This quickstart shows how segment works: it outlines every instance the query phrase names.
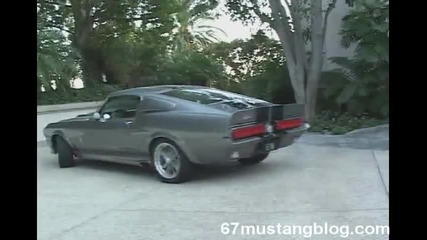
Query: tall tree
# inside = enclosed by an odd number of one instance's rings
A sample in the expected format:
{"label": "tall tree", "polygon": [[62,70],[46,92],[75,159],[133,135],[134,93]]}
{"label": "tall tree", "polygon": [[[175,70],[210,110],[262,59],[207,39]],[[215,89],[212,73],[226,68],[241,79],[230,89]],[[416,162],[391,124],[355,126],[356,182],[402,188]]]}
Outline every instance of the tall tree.
{"label": "tall tree", "polygon": [[186,84],[208,86],[218,86],[218,82],[225,78],[224,69],[220,62],[202,53],[195,51],[188,51],[184,52],[176,52],[171,56],[165,59],[165,60],[160,66],[158,73],[158,79],[157,84]]}
{"label": "tall tree", "polygon": [[206,46],[206,45],[215,41],[219,41],[218,33],[225,34],[223,30],[214,26],[206,24],[206,21],[215,19],[212,10],[218,6],[218,0],[177,0],[178,6],[177,12],[174,14],[178,26],[176,27],[173,42],[173,48],[179,51],[191,48],[200,48]]}
{"label": "tall tree", "polygon": [[106,66],[103,49],[106,49],[105,43],[112,39],[119,37],[133,31],[137,28],[148,29],[157,29],[172,28],[173,19],[171,14],[176,11],[174,8],[174,1],[140,0],[125,0],[121,1],[109,0],[39,0],[46,4],[54,6],[60,13],[55,16],[61,16],[64,22],[63,30],[68,31],[73,44],[80,54],[82,60],[81,65],[85,86],[90,87],[102,81]]}
{"label": "tall tree", "polygon": [[142,85],[148,79],[150,79],[154,76],[166,53],[169,38],[166,36],[161,36],[156,29],[144,30],[140,29],[120,36],[116,38],[110,38],[105,41],[102,46],[102,55],[105,60],[104,64],[107,83],[110,84],[117,84],[132,87]]}
{"label": "tall tree", "polygon": [[[274,30],[278,37],[283,48],[283,53],[286,58],[286,63],[294,92],[296,102],[305,104],[305,117],[309,122],[315,114],[315,108],[319,81],[323,64],[323,48],[328,21],[328,17],[330,13],[335,7],[337,0],[329,1],[324,8],[323,0],[231,0],[227,0],[227,7],[233,19],[237,20],[241,20],[245,23],[253,23],[257,21],[268,24],[270,28]],[[304,21],[303,17],[306,10],[308,10],[309,22],[310,30],[306,32],[312,46],[307,46],[304,39]],[[271,13],[263,11],[267,6]]]}
{"label": "tall tree", "polygon": [[249,39],[247,40],[237,39],[229,43],[227,42],[221,42],[212,44],[204,50],[205,53],[221,61],[226,67],[233,80],[238,82],[242,82],[251,77],[259,74],[265,71],[265,66],[270,63],[274,63],[282,65],[284,62],[284,58],[282,54],[282,47],[278,41],[268,38],[263,31],[260,30]]}
{"label": "tall tree", "polygon": [[53,90],[52,86],[54,86],[61,91],[66,91],[70,86],[70,81],[77,73],[76,69],[77,65],[76,57],[74,50],[64,34],[63,27],[64,23],[59,8],[49,4],[45,4],[45,1],[38,0],[37,3],[37,93],[40,94],[42,86],[47,91]]}
{"label": "tall tree", "polygon": [[222,81],[219,87],[233,91],[242,93],[267,100],[272,101],[285,102],[287,103],[292,102],[293,94],[285,64],[280,42],[270,38],[260,29],[256,34],[252,35],[250,39],[245,40],[237,39],[231,42],[223,42],[211,44],[203,52],[207,55],[217,59],[225,66],[227,75],[227,81]]}

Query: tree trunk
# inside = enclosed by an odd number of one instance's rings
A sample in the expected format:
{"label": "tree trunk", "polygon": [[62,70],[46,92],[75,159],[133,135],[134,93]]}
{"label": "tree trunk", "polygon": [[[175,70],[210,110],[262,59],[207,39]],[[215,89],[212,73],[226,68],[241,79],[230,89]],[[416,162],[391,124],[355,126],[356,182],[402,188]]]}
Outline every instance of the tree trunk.
{"label": "tree trunk", "polygon": [[305,111],[305,117],[306,121],[310,122],[313,118],[315,115],[316,111],[316,107],[318,88],[318,83],[320,79],[321,73],[321,71],[315,71],[311,70],[308,77],[307,82],[306,94]]}
{"label": "tree trunk", "polygon": [[[325,26],[322,27],[323,18],[322,7],[322,0],[311,0],[311,56],[307,76],[306,100],[305,111],[305,117],[307,121],[311,121],[315,115],[317,95],[318,91],[318,86],[321,75],[323,64],[323,48],[326,26],[326,20],[325,21]],[[329,16],[325,15],[325,19]],[[330,11],[328,7],[329,13]]]}
{"label": "tree trunk", "polygon": [[102,83],[102,69],[99,62],[99,57],[96,53],[96,51],[90,50],[83,50],[82,53],[82,67],[83,77],[84,87],[91,88]]}
{"label": "tree trunk", "polygon": [[[311,53],[310,62],[307,61],[306,50],[307,50],[303,39],[301,23],[301,18],[298,7],[300,3],[296,0],[290,3],[283,1],[288,6],[290,13],[289,17],[286,11],[280,0],[269,0],[272,19],[264,14],[257,8],[253,9],[263,22],[268,22],[277,34],[281,43],[286,61],[296,102],[300,104],[305,104],[305,118],[309,123],[315,115],[317,95],[319,82],[323,65],[323,47],[327,26],[328,16],[336,4],[337,0],[332,0],[329,4],[323,17],[322,0],[311,0]],[[254,5],[258,4],[256,0],[250,0]],[[289,22],[293,24],[291,32]],[[288,22],[287,17],[291,20]]]}
{"label": "tree trunk", "polygon": [[[296,44],[296,38],[295,34],[290,32],[289,26],[286,19],[286,14],[284,9],[279,0],[270,0],[269,2],[271,6],[272,11],[272,15],[276,20],[270,23],[271,27],[275,30],[278,36],[283,49],[284,55],[286,58],[286,64],[288,68],[291,84],[294,90],[295,99],[297,103],[301,104],[305,103],[305,69],[304,61],[298,58],[302,57],[297,53],[305,52],[304,45],[302,44]],[[305,58],[305,54],[303,57]]]}
{"label": "tree trunk", "polygon": [[288,65],[289,73],[290,78],[292,87],[294,91],[294,95],[296,103],[301,104],[305,104],[305,100],[306,98],[305,94],[305,90],[303,86],[300,84],[304,82],[304,72],[302,71],[297,71],[293,65],[289,64],[286,65]]}
{"label": "tree trunk", "polygon": [[94,23],[93,12],[94,2],[90,0],[70,0],[74,18],[74,23],[75,29],[73,42],[74,44],[81,54],[82,58],[82,67],[84,87],[94,87],[98,83],[102,83],[102,69],[99,63],[99,56],[92,41],[91,37]]}

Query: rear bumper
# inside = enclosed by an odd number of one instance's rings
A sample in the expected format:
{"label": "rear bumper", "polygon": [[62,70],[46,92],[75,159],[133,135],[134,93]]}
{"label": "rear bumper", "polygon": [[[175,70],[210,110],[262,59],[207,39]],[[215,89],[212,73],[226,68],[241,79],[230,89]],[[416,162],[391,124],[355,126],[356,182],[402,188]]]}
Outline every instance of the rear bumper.
{"label": "rear bumper", "polygon": [[[306,131],[310,128],[310,124],[306,123],[303,126],[296,128],[277,133],[271,134],[267,136],[261,137],[256,137],[236,142],[233,142],[228,152],[229,159],[235,159],[248,158],[253,156],[258,153],[264,153],[286,147],[292,144]],[[265,146],[268,143],[274,143],[274,149],[266,150]]]}
{"label": "rear bumper", "polygon": [[281,138],[280,145],[279,143],[279,148],[282,148],[290,145],[294,143],[295,139],[296,140],[305,132],[310,128],[310,124],[306,123],[302,126],[298,128],[292,129],[286,131]]}

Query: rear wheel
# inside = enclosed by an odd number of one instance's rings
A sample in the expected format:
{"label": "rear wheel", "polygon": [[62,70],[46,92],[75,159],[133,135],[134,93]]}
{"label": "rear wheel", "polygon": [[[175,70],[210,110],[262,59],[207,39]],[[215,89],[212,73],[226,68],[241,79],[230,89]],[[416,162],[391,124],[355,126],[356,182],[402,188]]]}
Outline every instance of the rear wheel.
{"label": "rear wheel", "polygon": [[179,183],[187,181],[191,178],[194,172],[194,168],[193,163],[190,162],[184,153],[180,150],[178,146],[170,141],[164,140],[160,140],[154,144],[152,152],[152,163],[155,170],[159,178],[162,182],[169,183]]}
{"label": "rear wheel", "polygon": [[61,137],[57,137],[55,141],[56,146],[56,150],[58,154],[58,163],[60,168],[64,168],[73,167],[75,166],[73,150],[72,149],[66,141]]}
{"label": "rear wheel", "polygon": [[245,165],[251,165],[259,163],[266,159],[269,155],[269,153],[260,153],[253,156],[254,157],[240,159],[238,160],[240,164]]}

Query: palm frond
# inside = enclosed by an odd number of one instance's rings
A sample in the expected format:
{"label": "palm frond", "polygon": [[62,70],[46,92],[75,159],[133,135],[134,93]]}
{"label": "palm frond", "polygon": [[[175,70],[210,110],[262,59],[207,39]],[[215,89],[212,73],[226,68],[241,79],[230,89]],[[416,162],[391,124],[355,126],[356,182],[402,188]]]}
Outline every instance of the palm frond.
{"label": "palm frond", "polygon": [[228,36],[223,30],[217,27],[206,24],[206,21],[215,19],[211,14],[210,10],[214,9],[217,5],[217,3],[213,4],[209,1],[205,2],[199,2],[196,0],[183,0],[179,11],[176,15],[176,19],[179,24],[179,29],[175,35],[174,40],[173,46],[181,46],[179,47],[174,47],[174,49],[182,49],[193,48],[189,45],[196,45],[193,47],[204,47],[211,43],[215,41],[219,41],[219,37],[217,36],[215,32],[221,33],[225,36]]}

